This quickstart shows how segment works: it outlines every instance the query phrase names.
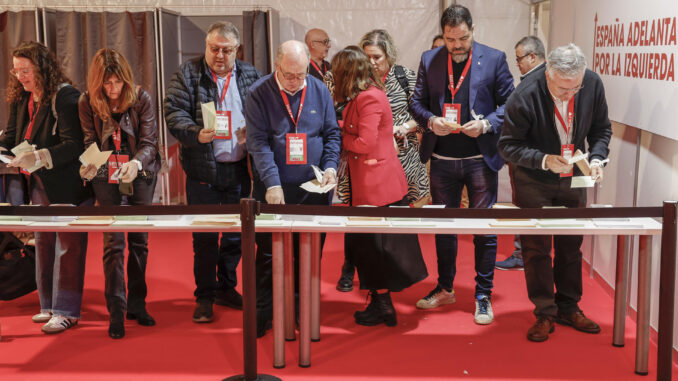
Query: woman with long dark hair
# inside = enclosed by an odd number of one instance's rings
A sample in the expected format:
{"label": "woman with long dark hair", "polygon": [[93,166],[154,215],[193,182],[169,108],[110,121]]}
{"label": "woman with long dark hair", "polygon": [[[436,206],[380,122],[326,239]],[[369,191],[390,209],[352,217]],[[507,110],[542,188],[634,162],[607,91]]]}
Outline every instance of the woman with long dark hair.
{"label": "woman with long dark hair", "polygon": [[[363,50],[356,46],[348,46],[333,57],[332,64],[335,88],[333,97],[337,103],[348,101],[343,113],[342,136],[342,153],[347,161],[350,186],[350,202],[352,206],[367,205],[376,206],[407,205],[407,181],[393,143],[393,119],[390,106],[381,80],[377,78],[368,57]],[[427,274],[416,235],[376,234],[362,234],[346,233],[345,238],[346,257],[357,267],[361,289],[367,289],[371,298],[370,305],[363,311],[357,311],[354,315],[357,324],[370,326],[384,323],[389,326],[397,325],[396,315],[389,292],[398,292],[425,278]]]}
{"label": "woman with long dark hair", "polygon": [[[108,162],[97,169],[93,165],[81,166],[80,173],[84,179],[91,180],[97,201],[101,205],[151,205],[158,171],[161,166],[158,150],[158,129],[151,96],[144,90],[135,86],[132,70],[124,56],[112,49],[101,49],[94,56],[88,74],[87,91],[81,95],[78,105],[85,146],[97,144],[102,151],[113,150]],[[129,255],[127,267],[128,285],[128,297],[126,297],[124,260],[125,233],[107,231],[104,235],[104,251],[105,297],[110,316],[110,323],[108,333],[111,338],[121,338],[125,336],[124,316],[145,326],[155,326],[155,321],[147,311],[145,300],[147,293],[145,274],[148,252],[148,233],[134,232],[127,233]]]}
{"label": "woman with long dark hair", "polygon": [[[92,203],[90,188],[84,186],[78,174],[78,157],[83,151],[83,139],[77,112],[77,103],[80,92],[74,88],[57,63],[54,54],[40,43],[30,41],[22,43],[12,51],[12,74],[7,90],[7,102],[11,105],[6,132],[0,136],[0,151],[18,147],[16,156],[7,166],[21,168],[23,174],[10,180],[7,185],[11,194],[26,194],[33,205],[67,204],[83,205]],[[77,324],[80,317],[84,279],[87,233],[74,233],[36,232],[36,278],[41,308],[40,313],[33,316],[32,321],[45,323],[41,330],[46,333],[59,333]]]}

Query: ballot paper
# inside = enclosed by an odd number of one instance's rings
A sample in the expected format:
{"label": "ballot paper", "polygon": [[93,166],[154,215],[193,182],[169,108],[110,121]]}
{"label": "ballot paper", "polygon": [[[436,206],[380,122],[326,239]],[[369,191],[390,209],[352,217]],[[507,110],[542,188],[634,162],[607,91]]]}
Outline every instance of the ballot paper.
{"label": "ballot paper", "polygon": [[492,227],[535,227],[537,223],[535,219],[495,219],[488,224]]}
{"label": "ballot paper", "polygon": [[100,151],[96,143],[92,144],[80,155],[79,160],[84,166],[93,165],[97,168],[101,167],[103,164],[107,163],[108,159],[112,152],[113,151]]}
{"label": "ballot paper", "polygon": [[209,130],[215,130],[217,125],[217,119],[215,106],[213,101],[208,103],[202,103],[201,105],[203,124],[204,129]]}
{"label": "ballot paper", "polygon": [[324,171],[320,170],[317,166],[311,165],[314,172],[316,179],[312,180],[306,182],[301,185],[301,188],[307,191],[313,193],[326,193],[335,187],[336,183],[326,185],[321,187],[322,179],[324,175]]}
{"label": "ballot paper", "polygon": [[568,164],[573,164],[578,162],[582,160],[586,160],[588,156],[588,153],[583,153],[579,150],[576,150],[574,155],[568,159]]}
{"label": "ballot paper", "polygon": [[10,163],[13,158],[13,157],[0,154],[0,161],[1,161],[8,164],[9,163]]}
{"label": "ballot paper", "polygon": [[[12,153],[16,156],[24,152],[33,152],[35,149],[35,147],[27,142],[25,139],[21,144],[18,145],[11,149]],[[38,169],[40,169],[44,164],[44,163],[39,166],[34,166],[30,168],[25,168],[25,169],[28,173],[32,173]]]}
{"label": "ballot paper", "polygon": [[539,227],[586,227],[586,220],[567,218],[563,219],[539,219],[537,223]]}
{"label": "ballot paper", "polygon": [[596,181],[590,176],[573,176],[571,182],[571,188],[577,188],[592,187],[594,186]]}

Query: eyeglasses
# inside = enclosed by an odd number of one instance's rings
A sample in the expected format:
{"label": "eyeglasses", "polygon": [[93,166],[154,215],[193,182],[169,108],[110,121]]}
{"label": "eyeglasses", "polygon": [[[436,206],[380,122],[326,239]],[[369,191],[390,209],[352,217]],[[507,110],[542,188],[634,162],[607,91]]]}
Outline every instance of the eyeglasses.
{"label": "eyeglasses", "polygon": [[32,68],[25,68],[23,69],[12,69],[9,71],[12,76],[17,77],[22,76],[26,76],[30,74],[32,74],[33,70]]}
{"label": "eyeglasses", "polygon": [[567,89],[569,88],[556,87],[556,90],[561,93],[570,93],[575,94],[579,92],[584,86],[585,85],[579,85],[579,86],[572,88]]}
{"label": "eyeglasses", "polygon": [[533,53],[528,53],[522,56],[517,56],[516,59],[516,63],[520,63],[522,59],[532,54]]}
{"label": "eyeglasses", "polygon": [[331,45],[331,41],[328,37],[328,39],[322,40],[315,40],[311,41],[314,43],[319,43],[324,45],[325,46],[330,47]]}
{"label": "eyeglasses", "polygon": [[217,55],[221,52],[223,55],[227,56],[232,54],[236,52],[238,48],[238,45],[231,47],[220,48],[215,46],[210,46],[209,48],[212,54]]}
{"label": "eyeglasses", "polygon": [[307,77],[308,73],[308,71],[303,73],[287,73],[282,69],[281,65],[278,65],[279,70],[281,73],[284,79],[289,81],[296,80],[303,80]]}

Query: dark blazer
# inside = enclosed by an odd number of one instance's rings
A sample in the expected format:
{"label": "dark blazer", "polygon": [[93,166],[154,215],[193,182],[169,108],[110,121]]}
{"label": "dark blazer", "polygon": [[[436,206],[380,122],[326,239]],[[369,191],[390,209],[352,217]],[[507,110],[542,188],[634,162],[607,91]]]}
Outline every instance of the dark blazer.
{"label": "dark blazer", "polygon": [[[545,75],[545,69],[542,68],[524,79],[507,101],[501,137],[498,144],[499,153],[508,161],[516,165],[516,172],[523,171],[535,179],[551,183],[559,181],[559,175],[540,168],[545,154],[560,155],[561,145],[555,122],[554,111],[554,103],[548,90]],[[583,88],[575,95],[573,143],[575,148],[585,152],[587,142],[589,149],[589,159],[605,159],[610,151],[608,147],[611,135],[611,126],[608,116],[608,110],[602,81],[596,73],[586,70],[582,84]],[[575,174],[580,172],[575,165]]]}
{"label": "dark blazer", "polygon": [[375,87],[370,87],[346,105],[343,116],[342,139],[342,150],[347,152],[351,191],[351,202],[353,206],[364,205],[384,206],[401,200],[407,192],[408,187],[403,168],[396,153],[393,140],[393,121],[390,104],[385,92]]}
{"label": "dark blazer", "polygon": [[[30,143],[35,144],[37,149],[47,148],[51,157],[53,167],[49,169],[43,167],[33,173],[41,179],[50,203],[78,204],[91,196],[91,189],[84,186],[79,174],[80,164],[78,158],[83,151],[83,136],[79,121],[77,103],[80,92],[72,86],[65,86],[58,91],[55,101],[55,108],[58,118],[53,115],[51,99],[45,99],[40,106],[36,116],[31,136]],[[26,92],[22,96],[20,100],[10,105],[10,113],[6,131],[0,138],[0,145],[9,150],[22,142],[28,126],[28,104],[31,94]]]}
{"label": "dark blazer", "polygon": [[[164,101],[164,114],[169,132],[180,142],[180,162],[187,176],[195,180],[212,184],[217,184],[216,161],[211,143],[199,143],[198,138],[199,132],[203,127],[201,104],[213,101],[217,105],[219,98],[217,86],[210,75],[204,56],[184,62],[170,80]],[[255,67],[245,62],[236,60],[236,81],[243,108],[245,108],[249,88],[261,75]]]}
{"label": "dark blazer", "polygon": [[[158,150],[158,128],[152,99],[149,93],[141,88],[138,93],[138,98],[136,103],[123,113],[119,123],[121,130],[126,132],[130,149],[131,159],[138,159],[142,164],[143,170],[147,171],[158,172],[161,166],[160,156]],[[116,128],[116,123],[113,119],[105,123],[94,113],[91,107],[89,93],[85,92],[80,97],[78,104],[79,113],[84,139],[84,144],[87,148],[90,144],[98,143],[101,151],[112,150],[115,148],[110,146],[110,137]]]}
{"label": "dark blazer", "polygon": [[[472,65],[470,77],[469,104],[469,110],[474,110],[476,114],[482,114],[491,124],[491,130],[475,139],[479,149],[487,165],[495,171],[499,171],[504,162],[497,152],[496,145],[499,137],[504,115],[504,105],[509,96],[514,89],[513,80],[506,61],[506,55],[502,52],[474,41],[472,49]],[[437,136],[428,127],[428,120],[433,116],[442,116],[442,110],[445,97],[445,78],[447,74],[448,50],[443,46],[439,48],[423,52],[418,72],[417,83],[410,104],[410,112],[419,125],[425,130],[420,147],[420,158],[423,163],[428,161],[436,144]]]}

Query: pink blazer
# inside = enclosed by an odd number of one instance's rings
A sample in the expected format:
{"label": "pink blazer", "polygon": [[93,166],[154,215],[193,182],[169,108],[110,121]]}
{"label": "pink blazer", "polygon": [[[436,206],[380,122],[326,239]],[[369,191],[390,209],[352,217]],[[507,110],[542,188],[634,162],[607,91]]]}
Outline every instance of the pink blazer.
{"label": "pink blazer", "polygon": [[343,115],[342,140],[342,151],[347,154],[351,188],[352,206],[365,205],[383,206],[401,200],[407,192],[407,181],[393,144],[393,122],[391,108],[385,92],[375,87],[369,87],[347,105]]}

